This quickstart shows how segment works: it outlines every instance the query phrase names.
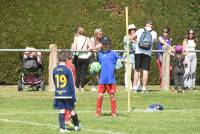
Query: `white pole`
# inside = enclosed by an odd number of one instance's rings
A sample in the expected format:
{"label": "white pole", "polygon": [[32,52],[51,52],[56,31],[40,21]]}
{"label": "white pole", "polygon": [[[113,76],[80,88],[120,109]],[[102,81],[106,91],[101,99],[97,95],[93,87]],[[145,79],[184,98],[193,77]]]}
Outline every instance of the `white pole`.
{"label": "white pole", "polygon": [[[131,81],[130,66],[130,57],[129,52],[130,54],[129,48],[129,44],[127,44],[127,51],[126,49],[127,53],[127,59],[126,64],[127,62],[127,70],[126,70],[128,74],[128,111],[129,113],[131,109],[130,106],[130,94],[131,88],[130,90],[131,86]],[[126,34],[128,37],[128,7],[125,8],[126,20]]]}

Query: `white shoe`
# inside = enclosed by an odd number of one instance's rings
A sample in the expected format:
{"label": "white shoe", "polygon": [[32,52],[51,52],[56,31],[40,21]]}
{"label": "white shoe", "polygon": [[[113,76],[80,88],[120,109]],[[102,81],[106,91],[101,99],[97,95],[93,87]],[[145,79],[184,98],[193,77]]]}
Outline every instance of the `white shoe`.
{"label": "white shoe", "polygon": [[133,86],[132,90],[130,91],[137,92],[138,91],[138,87],[137,86]]}
{"label": "white shoe", "polygon": [[92,86],[91,92],[92,91],[96,91],[98,90],[94,87],[96,86]]}
{"label": "white shoe", "polygon": [[79,126],[74,126],[74,130],[76,131],[80,131],[81,129],[80,123]]}
{"label": "white shoe", "polygon": [[61,133],[65,133],[70,132],[69,130],[60,128],[59,132]]}
{"label": "white shoe", "polygon": [[142,91],[143,93],[146,92],[147,92],[147,91],[146,87],[142,87]]}

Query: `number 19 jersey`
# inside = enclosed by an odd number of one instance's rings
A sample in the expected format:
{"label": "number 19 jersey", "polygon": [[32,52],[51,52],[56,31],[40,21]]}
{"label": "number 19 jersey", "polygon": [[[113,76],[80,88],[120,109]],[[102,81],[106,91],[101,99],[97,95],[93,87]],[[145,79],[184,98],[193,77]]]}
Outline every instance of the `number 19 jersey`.
{"label": "number 19 jersey", "polygon": [[55,69],[54,67],[53,74],[53,79],[55,86],[55,97],[53,98],[58,99],[73,99],[71,100],[76,101],[75,90],[74,79],[73,81],[72,71],[64,65],[58,65]]}

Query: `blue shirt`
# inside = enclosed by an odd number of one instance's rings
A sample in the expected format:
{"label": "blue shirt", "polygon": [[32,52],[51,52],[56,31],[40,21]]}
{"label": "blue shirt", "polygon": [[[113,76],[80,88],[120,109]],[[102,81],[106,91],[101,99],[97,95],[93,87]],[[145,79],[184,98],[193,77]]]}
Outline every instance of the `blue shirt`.
{"label": "blue shirt", "polygon": [[101,65],[101,69],[99,81],[99,84],[114,84],[116,83],[114,71],[115,69],[115,65],[117,61],[120,57],[116,52],[110,50],[106,51],[104,51],[100,50],[98,53],[98,61],[99,61]]}
{"label": "blue shirt", "polygon": [[75,87],[72,74],[71,70],[69,69],[64,65],[58,65],[55,69],[54,67],[53,74],[53,79],[55,86],[55,97],[53,98],[58,99],[72,99],[75,103],[76,99],[75,92]]}

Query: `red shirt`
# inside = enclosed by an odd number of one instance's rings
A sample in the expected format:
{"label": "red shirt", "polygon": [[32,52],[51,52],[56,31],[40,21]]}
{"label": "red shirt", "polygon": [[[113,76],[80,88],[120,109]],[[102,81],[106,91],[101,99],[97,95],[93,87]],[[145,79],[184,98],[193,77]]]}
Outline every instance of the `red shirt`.
{"label": "red shirt", "polygon": [[72,71],[72,75],[74,80],[74,84],[76,80],[76,73],[74,63],[73,65],[72,60],[66,62],[66,67],[70,69]]}

